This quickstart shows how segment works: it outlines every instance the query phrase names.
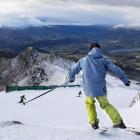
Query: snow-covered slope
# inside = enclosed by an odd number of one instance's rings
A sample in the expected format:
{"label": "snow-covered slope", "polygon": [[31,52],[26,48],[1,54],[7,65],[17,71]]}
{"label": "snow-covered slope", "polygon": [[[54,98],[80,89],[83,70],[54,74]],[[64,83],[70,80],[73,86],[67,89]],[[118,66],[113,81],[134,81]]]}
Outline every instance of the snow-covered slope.
{"label": "snow-covered slope", "polygon": [[[0,93],[0,104],[1,102],[0,111],[0,126],[5,122],[10,121],[18,121],[24,124],[9,125],[5,125],[5,127],[0,127],[0,136],[0,140],[94,140],[92,139],[99,140],[107,140],[105,139],[114,140],[139,140],[140,136],[136,136],[132,133],[121,130],[116,131],[112,130],[111,131],[112,136],[102,136],[95,132],[90,128],[87,120],[87,116],[85,106],[85,98],[84,93],[81,98],[77,98],[78,92],[83,89],[74,87],[76,88],[59,88],[44,96],[24,106],[17,103],[21,95],[25,94],[26,98],[30,99],[44,92],[45,91],[23,91],[19,92],[15,91],[7,94],[3,92]],[[137,93],[139,87],[137,87],[133,84],[129,87],[125,87],[119,80],[111,76],[107,76],[108,95],[110,102],[114,104],[119,110],[127,126],[140,127],[140,120],[139,122],[140,114],[139,115],[140,107],[140,103],[135,104],[132,108],[129,108],[130,103]],[[105,112],[100,109],[100,108],[97,102],[97,109],[98,115],[100,119],[100,126],[111,127],[112,124]]]}

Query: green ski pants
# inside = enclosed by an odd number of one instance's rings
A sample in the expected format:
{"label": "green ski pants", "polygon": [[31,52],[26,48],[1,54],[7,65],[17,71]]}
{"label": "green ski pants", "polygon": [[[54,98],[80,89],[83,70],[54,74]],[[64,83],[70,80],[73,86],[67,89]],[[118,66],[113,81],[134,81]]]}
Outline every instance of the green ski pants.
{"label": "green ski pants", "polygon": [[[114,106],[112,106],[109,102],[107,98],[107,95],[103,96],[96,97],[96,98],[99,103],[101,108],[104,109],[112,121],[113,125],[119,124],[120,123],[122,119],[119,113]],[[99,118],[98,120],[96,110],[95,103],[95,99],[93,97],[87,96],[86,99],[86,107],[88,115],[89,123],[92,125],[95,121],[99,122]]]}

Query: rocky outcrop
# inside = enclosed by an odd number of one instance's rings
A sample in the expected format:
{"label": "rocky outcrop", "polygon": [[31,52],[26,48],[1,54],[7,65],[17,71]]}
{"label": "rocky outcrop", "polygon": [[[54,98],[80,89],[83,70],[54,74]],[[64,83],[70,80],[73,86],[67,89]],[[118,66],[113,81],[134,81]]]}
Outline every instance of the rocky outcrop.
{"label": "rocky outcrop", "polygon": [[31,47],[30,47],[14,58],[10,59],[1,58],[0,61],[0,66],[1,64],[0,71],[0,84],[3,85],[18,85],[22,86],[33,85],[38,85],[61,84],[64,82],[67,71],[70,67],[73,62],[72,61],[61,58],[53,54],[43,53]]}

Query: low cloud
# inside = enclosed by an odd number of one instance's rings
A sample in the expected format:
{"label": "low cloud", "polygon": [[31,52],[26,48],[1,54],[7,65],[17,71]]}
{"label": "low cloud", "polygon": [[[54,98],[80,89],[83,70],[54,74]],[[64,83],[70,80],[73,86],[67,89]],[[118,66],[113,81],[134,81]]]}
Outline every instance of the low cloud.
{"label": "low cloud", "polygon": [[3,26],[18,26],[29,25],[38,26],[52,24],[111,24],[109,25],[119,24],[136,25],[140,23],[139,16],[140,18],[140,9],[138,8],[140,5],[140,1],[136,0],[122,0],[121,1],[107,0],[109,1],[101,0],[50,0],[2,0],[0,2],[1,9],[0,7],[0,25]]}
{"label": "low cloud", "polygon": [[9,27],[22,27],[30,25],[35,26],[41,26],[46,24],[42,22],[38,19],[36,18],[29,18],[23,17],[19,17],[16,15],[11,15],[9,16],[0,16],[1,22],[0,23],[0,27],[4,26]]}

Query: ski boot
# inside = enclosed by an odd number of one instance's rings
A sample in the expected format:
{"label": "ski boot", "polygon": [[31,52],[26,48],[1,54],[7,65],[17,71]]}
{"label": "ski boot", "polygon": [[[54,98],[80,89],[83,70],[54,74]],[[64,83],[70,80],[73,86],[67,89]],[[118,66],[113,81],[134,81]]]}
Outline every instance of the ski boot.
{"label": "ski boot", "polygon": [[113,128],[117,128],[126,129],[127,128],[122,119],[121,122],[118,124],[113,125]]}
{"label": "ski boot", "polygon": [[99,128],[98,123],[96,120],[91,126],[93,129],[98,129]]}

